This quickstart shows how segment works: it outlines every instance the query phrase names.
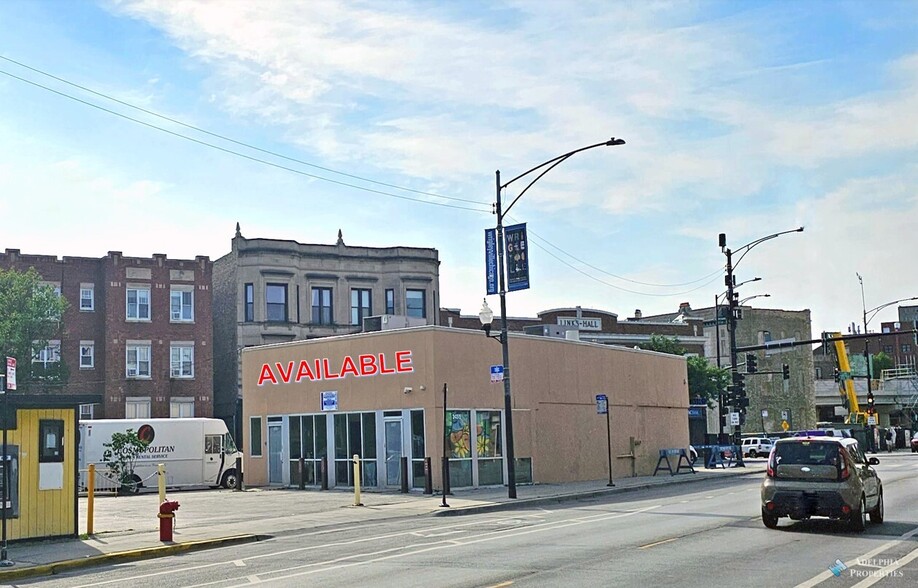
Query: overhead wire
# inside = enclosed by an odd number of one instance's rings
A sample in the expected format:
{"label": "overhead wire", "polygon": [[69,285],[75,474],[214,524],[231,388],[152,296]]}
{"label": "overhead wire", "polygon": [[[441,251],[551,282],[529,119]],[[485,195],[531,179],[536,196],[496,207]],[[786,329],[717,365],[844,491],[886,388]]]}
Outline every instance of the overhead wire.
{"label": "overhead wire", "polygon": [[[132,104],[4,56],[0,54],[0,59],[81,90],[166,121],[212,137],[274,157],[371,184],[446,200],[477,204],[490,207],[490,203],[447,196],[379,181],[321,166],[247,143]],[[110,109],[0,69],[0,73],[22,82],[118,117],[179,138],[235,156],[307,177],[384,196],[425,204],[476,212],[490,212],[482,209],[437,202],[387,192],[306,172],[230,149],[155,125]],[[591,269],[619,280],[649,287],[671,288],[694,284],[720,273],[722,269],[692,281],[672,284],[659,284],[635,280],[606,271],[575,256],[547,240],[530,229],[529,234],[536,237],[534,244],[559,262],[595,281],[615,289],[639,295],[654,296],[674,296],[692,292],[713,282],[709,281],[696,288],[671,294],[660,294],[641,292],[618,286],[596,277],[566,261],[538,243],[539,240],[573,260]]]}
{"label": "overhead wire", "polygon": [[42,75],[92,94],[161,119],[210,136],[272,156],[324,171],[373,184],[391,188],[444,199],[475,204],[490,204],[481,201],[458,198],[405,187],[383,182],[322,166],[266,149],[217,133],[202,128],[130,103],[63,78],[2,55],[0,55],[1,59]]}
{"label": "overhead wire", "polygon": [[79,98],[0,69],[0,73],[12,78],[45,90],[85,105],[161,132],[230,154],[248,160],[304,176],[347,187],[394,198],[431,205],[477,212],[488,212],[484,209],[443,203],[396,194],[329,178],[307,172],[249,155],[192,137],[152,124]]}

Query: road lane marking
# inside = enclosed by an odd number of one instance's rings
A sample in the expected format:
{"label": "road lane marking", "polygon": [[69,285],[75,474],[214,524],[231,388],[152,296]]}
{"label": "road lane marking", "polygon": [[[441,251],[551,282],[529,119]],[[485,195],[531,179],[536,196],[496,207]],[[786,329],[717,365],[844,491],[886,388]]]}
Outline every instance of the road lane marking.
{"label": "road lane marking", "polygon": [[246,565],[244,561],[242,560],[236,560],[232,563],[237,567],[246,567]]}
{"label": "road lane marking", "polygon": [[918,549],[916,549],[904,557],[898,559],[893,563],[875,571],[871,571],[869,577],[852,587],[853,588],[866,588],[883,579],[894,576],[895,571],[899,568],[907,564],[918,557]]}
{"label": "road lane marking", "polygon": [[513,582],[511,581],[507,581],[492,586],[487,588],[504,588],[513,584]]}
{"label": "road lane marking", "polygon": [[[918,534],[918,526],[902,535],[897,539],[886,543],[870,551],[844,563],[848,567],[857,566],[861,560],[872,559],[881,553],[898,545]],[[826,570],[808,580],[797,585],[795,588],[811,588],[830,578],[835,578],[834,574],[830,571]]]}
{"label": "road lane marking", "polygon": [[671,538],[640,546],[639,549],[644,549],[656,546],[674,541],[678,539],[678,537]]}
{"label": "road lane marking", "polygon": [[[466,546],[484,542],[555,530],[560,528],[627,517],[643,513],[663,505],[655,505],[631,511],[612,513],[606,513],[600,518],[596,515],[571,519],[554,523],[537,524],[526,529],[516,529],[486,532],[474,537],[392,548],[373,552],[352,554],[332,559],[286,568],[275,569],[255,577],[261,582],[278,582],[297,577],[367,565],[395,559],[419,555],[423,553],[461,546]],[[217,584],[230,583],[240,578],[226,578],[219,580],[190,586],[186,588],[198,588]],[[274,575],[285,572],[288,574],[281,576]],[[359,558],[369,558],[359,561],[352,561]]]}

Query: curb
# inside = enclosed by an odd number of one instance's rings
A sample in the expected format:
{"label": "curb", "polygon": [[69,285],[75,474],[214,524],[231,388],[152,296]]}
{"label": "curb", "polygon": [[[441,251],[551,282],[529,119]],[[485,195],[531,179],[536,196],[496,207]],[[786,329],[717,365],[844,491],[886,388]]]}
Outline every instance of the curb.
{"label": "curb", "polygon": [[199,540],[97,555],[81,558],[19,568],[14,570],[0,571],[0,584],[6,581],[58,574],[72,570],[115,563],[129,562],[168,556],[176,554],[197,551],[225,546],[243,544],[268,539],[268,535],[246,534],[212,539]]}
{"label": "curb", "polygon": [[[685,483],[689,483],[712,480],[716,478],[696,477],[692,476],[670,482],[644,483],[631,486],[606,488],[574,493],[540,497],[520,499],[510,502],[500,502],[478,505],[457,507],[445,510],[432,511],[431,516],[437,517],[454,516],[520,509],[548,504],[553,504],[600,497],[621,493],[630,492]],[[728,477],[743,477],[763,474],[765,471],[751,470],[738,473],[732,473]]]}

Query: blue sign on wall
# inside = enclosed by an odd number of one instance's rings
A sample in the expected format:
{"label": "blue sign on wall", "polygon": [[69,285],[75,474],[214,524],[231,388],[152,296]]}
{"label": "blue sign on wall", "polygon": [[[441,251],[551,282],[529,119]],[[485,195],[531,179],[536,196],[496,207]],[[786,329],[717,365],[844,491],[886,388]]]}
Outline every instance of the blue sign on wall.
{"label": "blue sign on wall", "polygon": [[337,391],[322,391],[321,394],[322,411],[338,411],[338,400]]}
{"label": "blue sign on wall", "polygon": [[505,228],[505,235],[507,270],[507,290],[512,291],[530,288],[528,262],[529,252],[526,225],[523,223]]}
{"label": "blue sign on wall", "polygon": [[496,241],[496,229],[485,229],[485,235],[486,257],[486,275],[487,295],[498,294],[497,258]]}
{"label": "blue sign on wall", "polygon": [[597,414],[608,414],[608,399],[607,395],[603,394],[597,394],[596,397]]}

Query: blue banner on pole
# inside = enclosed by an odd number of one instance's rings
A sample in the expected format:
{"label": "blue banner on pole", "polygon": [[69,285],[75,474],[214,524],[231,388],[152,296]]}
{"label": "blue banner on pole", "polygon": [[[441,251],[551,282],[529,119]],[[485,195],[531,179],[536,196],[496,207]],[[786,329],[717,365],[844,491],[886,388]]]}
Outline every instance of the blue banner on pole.
{"label": "blue banner on pole", "polygon": [[505,227],[506,258],[507,264],[507,290],[512,291],[530,288],[528,262],[529,252],[526,223]]}
{"label": "blue banner on pole", "polygon": [[496,229],[485,229],[485,236],[486,258],[486,290],[487,295],[498,294],[497,259],[497,253],[496,246],[497,242],[496,235]]}

